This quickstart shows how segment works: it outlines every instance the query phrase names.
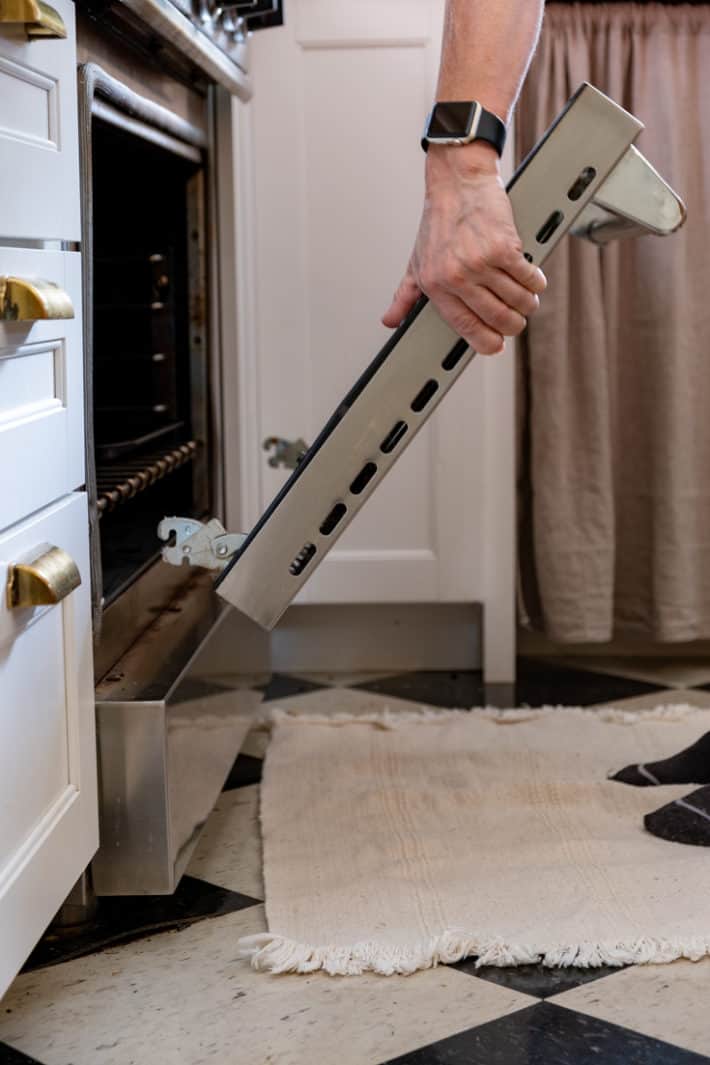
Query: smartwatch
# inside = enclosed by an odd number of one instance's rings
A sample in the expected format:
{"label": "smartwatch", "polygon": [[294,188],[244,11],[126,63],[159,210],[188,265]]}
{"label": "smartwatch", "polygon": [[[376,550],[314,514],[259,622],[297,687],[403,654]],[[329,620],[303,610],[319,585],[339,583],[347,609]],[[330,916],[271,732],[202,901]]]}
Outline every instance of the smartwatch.
{"label": "smartwatch", "polygon": [[506,126],[498,116],[487,110],[477,101],[461,102],[437,102],[428,116],[421,142],[422,148],[426,152],[430,144],[441,144],[464,145],[476,140],[484,140],[491,144],[500,156],[503,151],[506,135]]}

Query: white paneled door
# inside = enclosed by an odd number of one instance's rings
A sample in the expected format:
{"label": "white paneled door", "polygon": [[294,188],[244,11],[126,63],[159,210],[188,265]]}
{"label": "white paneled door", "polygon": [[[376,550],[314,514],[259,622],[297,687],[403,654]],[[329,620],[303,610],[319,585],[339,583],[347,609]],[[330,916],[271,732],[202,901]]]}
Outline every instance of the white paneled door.
{"label": "white paneled door", "polygon": [[[270,468],[260,444],[269,435],[310,441],[390,333],[379,322],[410,254],[422,204],[424,159],[419,143],[423,122],[433,98],[440,46],[444,0],[289,0],[285,27],[253,38],[254,97],[249,135],[241,140],[253,156],[253,242],[255,254],[256,321],[242,352],[247,433],[242,435],[246,466],[244,512],[252,522],[285,480],[288,470]],[[512,498],[512,367],[509,354],[492,367],[477,359],[307,584],[299,601],[312,603],[385,602],[485,602],[490,616],[488,663],[503,681],[511,666],[513,609]],[[496,558],[489,558],[489,537],[497,539]]]}

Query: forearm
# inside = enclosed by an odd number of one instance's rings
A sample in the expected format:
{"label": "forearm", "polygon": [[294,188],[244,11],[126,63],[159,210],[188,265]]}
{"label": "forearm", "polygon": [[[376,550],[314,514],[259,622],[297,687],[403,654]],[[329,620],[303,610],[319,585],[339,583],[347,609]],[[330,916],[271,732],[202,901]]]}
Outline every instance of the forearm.
{"label": "forearm", "polygon": [[447,0],[440,72],[437,90],[437,100],[478,100],[505,121],[509,120],[538,38],[545,0]]}
{"label": "forearm", "polygon": [[[424,210],[409,267],[382,322],[396,327],[424,292],[448,324],[481,355],[503,351],[504,337],[518,335],[537,306],[546,283],[543,273],[526,259],[502,180],[496,147],[481,138],[465,144],[430,144],[426,157]],[[477,101],[508,123],[539,36],[544,0],[447,0],[440,73],[437,91],[437,101]]]}

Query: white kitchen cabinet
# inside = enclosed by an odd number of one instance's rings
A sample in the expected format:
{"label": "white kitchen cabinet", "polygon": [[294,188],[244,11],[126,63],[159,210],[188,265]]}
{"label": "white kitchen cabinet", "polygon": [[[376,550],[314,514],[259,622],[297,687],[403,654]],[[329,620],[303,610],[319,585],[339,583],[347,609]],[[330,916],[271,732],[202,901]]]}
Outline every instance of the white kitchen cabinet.
{"label": "white kitchen cabinet", "polygon": [[[72,494],[0,535],[0,742],[0,996],[9,984],[97,848],[98,834],[88,535],[85,493]],[[10,567],[43,551],[46,545],[59,548],[74,560],[82,584],[56,605],[11,608],[5,594]]]}
{"label": "white kitchen cabinet", "polygon": [[[244,238],[253,233],[256,322],[242,337],[242,512],[253,523],[289,474],[269,466],[260,443],[269,436],[311,440],[389,334],[379,320],[404,269],[416,231],[423,198],[423,157],[419,142],[424,119],[433,98],[440,48],[444,0],[290,0],[285,26],[253,39],[252,67],[256,91],[243,148],[253,156],[253,205],[244,211]],[[513,368],[511,351],[498,360],[476,360],[301,592],[299,603],[484,603],[484,664],[488,681],[512,681],[514,657],[514,555]]]}
{"label": "white kitchen cabinet", "polygon": [[69,0],[52,0],[52,6],[63,19],[67,32],[66,39],[28,39],[22,25],[0,23],[0,238],[79,241],[80,231],[75,24],[74,4]]}
{"label": "white kitchen cabinet", "polygon": [[[67,39],[28,40],[21,26],[0,23],[0,377],[0,757],[0,997],[98,848],[98,826],[88,521],[84,477],[84,406],[80,253],[57,243],[78,241],[80,234],[74,9],[69,0],[51,0],[67,26]],[[18,320],[19,292],[36,290],[38,281],[52,285],[47,307],[31,307],[26,320]],[[21,590],[19,566],[37,569],[34,594]],[[25,572],[29,587],[34,573]],[[36,594],[43,580],[47,590]]]}
{"label": "white kitchen cabinet", "polygon": [[0,239],[0,277],[16,275],[30,280],[37,277],[57,285],[70,297],[74,310],[74,318],[24,322],[0,321],[0,462],[3,490],[0,496],[0,530],[84,484],[84,434],[83,367],[81,324],[81,258],[79,253],[3,247]]}

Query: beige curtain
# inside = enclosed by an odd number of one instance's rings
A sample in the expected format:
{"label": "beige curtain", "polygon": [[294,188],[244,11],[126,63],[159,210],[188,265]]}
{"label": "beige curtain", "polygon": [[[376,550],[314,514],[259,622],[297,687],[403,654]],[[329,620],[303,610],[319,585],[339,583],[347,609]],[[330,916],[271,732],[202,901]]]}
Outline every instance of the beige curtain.
{"label": "beige curtain", "polygon": [[520,352],[521,590],[524,619],[557,641],[604,642],[616,635],[639,634],[668,642],[710,637],[710,172],[710,6],[612,3],[596,4],[548,4],[542,39],[518,108],[518,150],[526,153],[582,80],[589,80],[646,123],[637,145],[687,202],[689,217],[685,229],[667,238],[646,237],[617,243],[602,250],[572,238],[562,241],[546,265],[549,287]]}

